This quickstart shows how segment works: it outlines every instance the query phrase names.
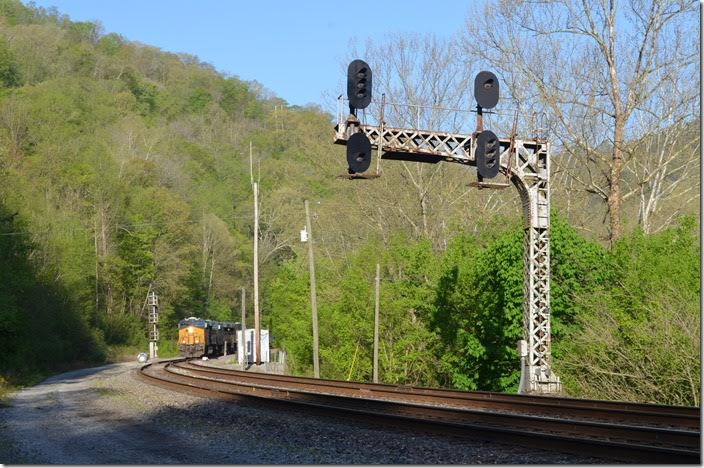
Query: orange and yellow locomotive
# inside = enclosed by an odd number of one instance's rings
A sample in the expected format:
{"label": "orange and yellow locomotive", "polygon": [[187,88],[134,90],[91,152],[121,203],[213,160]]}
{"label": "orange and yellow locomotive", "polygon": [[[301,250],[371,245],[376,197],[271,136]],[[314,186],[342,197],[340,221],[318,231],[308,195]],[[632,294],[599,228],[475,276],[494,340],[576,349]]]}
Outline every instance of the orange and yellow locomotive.
{"label": "orange and yellow locomotive", "polygon": [[229,352],[234,353],[236,349],[235,345],[237,337],[237,332],[240,328],[240,323],[221,322],[191,317],[179,321],[178,348],[180,355],[186,357],[200,357],[205,355],[222,354],[226,345]]}

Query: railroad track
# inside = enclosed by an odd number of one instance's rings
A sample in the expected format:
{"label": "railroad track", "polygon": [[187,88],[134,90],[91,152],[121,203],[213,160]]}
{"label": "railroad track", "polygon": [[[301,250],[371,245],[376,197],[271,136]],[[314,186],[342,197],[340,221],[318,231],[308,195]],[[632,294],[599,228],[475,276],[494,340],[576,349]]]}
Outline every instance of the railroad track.
{"label": "railroad track", "polygon": [[294,405],[319,412],[379,423],[464,437],[498,441],[624,461],[654,463],[700,463],[700,413],[698,408],[649,405],[574,399],[406,387],[295,377],[220,369],[184,360],[173,360],[144,365],[139,375],[148,382],[175,390],[208,397],[229,400],[249,400],[281,407]]}

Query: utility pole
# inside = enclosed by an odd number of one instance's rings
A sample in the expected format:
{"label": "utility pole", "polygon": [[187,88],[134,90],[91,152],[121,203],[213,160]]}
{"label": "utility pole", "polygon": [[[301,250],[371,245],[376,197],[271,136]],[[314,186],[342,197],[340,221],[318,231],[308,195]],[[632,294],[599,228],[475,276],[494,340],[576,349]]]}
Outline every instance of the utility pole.
{"label": "utility pole", "polygon": [[258,196],[258,186],[257,182],[253,182],[254,198],[254,215],[255,219],[254,224],[254,261],[253,259],[254,281],[253,301],[254,307],[255,329],[254,345],[255,347],[255,361],[257,365],[261,364],[260,341],[260,322],[258,276],[258,245],[259,223]]}
{"label": "utility pole", "polygon": [[254,281],[253,300],[254,308],[255,330],[254,342],[255,350],[255,362],[257,365],[261,364],[260,335],[259,293],[258,282],[258,246],[259,224],[258,195],[258,183],[253,181],[252,166],[252,146],[250,141],[250,175],[252,183],[254,198],[254,230],[253,253],[253,271]]}
{"label": "utility pole", "polygon": [[306,228],[308,232],[309,254],[310,289],[311,295],[312,318],[313,336],[313,354],[314,374],[315,378],[320,378],[319,369],[318,344],[318,331],[317,308],[315,277],[314,257],[313,254],[313,240],[310,216],[308,200],[305,200]]}
{"label": "utility pole", "polygon": [[378,344],[379,324],[380,280],[380,266],[377,262],[376,266],[375,289],[375,300],[374,323],[374,333],[373,356],[373,383],[378,383]]}
{"label": "utility pole", "polygon": [[238,361],[242,364],[248,364],[245,360],[246,352],[246,327],[245,318],[246,314],[245,293],[245,289],[243,286],[241,289],[241,350]]}
{"label": "utility pole", "polygon": [[252,143],[250,140],[249,147],[249,151],[250,171],[250,183],[254,184],[253,175],[253,168],[252,149]]}

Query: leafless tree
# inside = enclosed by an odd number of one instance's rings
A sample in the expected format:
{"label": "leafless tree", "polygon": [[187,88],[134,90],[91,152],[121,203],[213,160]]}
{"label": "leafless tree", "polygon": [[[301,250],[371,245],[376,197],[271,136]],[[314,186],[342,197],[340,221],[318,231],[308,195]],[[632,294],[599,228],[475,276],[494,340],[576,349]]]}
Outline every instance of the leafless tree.
{"label": "leafless tree", "polygon": [[[555,160],[557,172],[564,171],[575,187],[597,197],[605,207],[609,220],[609,239],[612,243],[622,235],[622,204],[624,200],[624,171],[635,173],[627,164],[639,164],[639,157],[628,158],[627,145],[642,138],[644,129],[636,125],[641,115],[651,113],[662,98],[686,81],[697,81],[699,49],[698,35],[691,33],[699,28],[695,2],[680,0],[563,0],[517,1],[501,0],[486,5],[483,11],[475,7],[469,14],[464,43],[467,60],[479,60],[498,72],[515,100],[549,116],[549,124],[563,157]],[[655,171],[650,170],[640,186],[649,186],[656,182]],[[657,127],[648,131],[652,135],[663,126],[655,120]],[[665,170],[665,175],[676,167],[670,164]],[[672,118],[679,119],[676,111]]]}
{"label": "leafless tree", "polygon": [[296,234],[294,226],[283,227],[287,224],[287,214],[291,213],[293,206],[287,206],[281,203],[277,204],[261,203],[260,214],[260,262],[264,264],[275,258],[285,258],[290,255]]}
{"label": "leafless tree", "polygon": [[636,124],[644,136],[639,141],[627,146],[625,152],[630,163],[624,167],[624,180],[627,190],[624,194],[624,199],[637,198],[638,222],[645,233],[656,232],[670,225],[672,221],[700,197],[699,173],[700,167],[700,142],[696,117],[699,110],[699,98],[695,82],[678,83],[672,83],[672,92],[663,94],[654,104],[650,112],[639,114]]}
{"label": "leafless tree", "polygon": [[602,303],[602,298],[597,295],[586,302],[594,302],[589,313],[581,314],[578,320],[581,331],[570,338],[573,350],[558,361],[559,370],[573,392],[583,398],[603,399],[676,405],[698,405],[700,401],[700,317],[695,295],[690,295],[667,288],[663,291],[650,291],[648,300],[643,303],[643,313],[648,315],[648,320],[635,321],[629,325],[629,340],[624,340],[622,319]]}
{"label": "leafless tree", "polygon": [[6,149],[5,154],[9,157],[9,161],[12,161],[20,156],[24,145],[28,142],[29,134],[30,116],[24,104],[18,99],[14,97],[9,97],[0,108],[0,138],[4,139]]}

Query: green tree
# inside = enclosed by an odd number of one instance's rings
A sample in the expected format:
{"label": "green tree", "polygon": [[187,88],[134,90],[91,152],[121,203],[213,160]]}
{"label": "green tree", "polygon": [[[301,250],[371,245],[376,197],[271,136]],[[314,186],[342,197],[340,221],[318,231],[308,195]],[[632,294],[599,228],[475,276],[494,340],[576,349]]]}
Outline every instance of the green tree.
{"label": "green tree", "polygon": [[[482,250],[464,235],[456,238],[447,252],[438,286],[435,305],[434,326],[438,327],[447,350],[442,356],[443,370],[451,386],[473,390],[516,391],[520,375],[519,361],[515,345],[523,335],[523,233],[521,227],[516,226],[509,230],[499,234]],[[609,278],[611,271],[606,251],[596,244],[583,239],[565,222],[553,213],[551,232],[551,321],[554,345],[558,348],[565,331],[571,328],[579,309],[573,306],[574,296],[594,290]]]}
{"label": "green tree", "polygon": [[[278,347],[284,349],[287,353],[288,368],[292,373],[307,375],[312,375],[312,336],[311,313],[309,303],[309,290],[307,272],[293,261],[283,264],[273,279],[267,284],[262,303],[262,308],[270,313],[272,326],[270,331]],[[250,322],[249,328],[253,327]]]}
{"label": "green tree", "polygon": [[0,41],[0,83],[6,88],[12,88],[21,86],[22,82],[18,65],[12,52],[9,48],[7,43],[4,39]]}

